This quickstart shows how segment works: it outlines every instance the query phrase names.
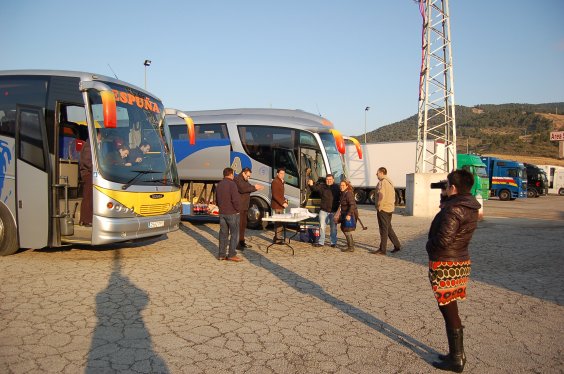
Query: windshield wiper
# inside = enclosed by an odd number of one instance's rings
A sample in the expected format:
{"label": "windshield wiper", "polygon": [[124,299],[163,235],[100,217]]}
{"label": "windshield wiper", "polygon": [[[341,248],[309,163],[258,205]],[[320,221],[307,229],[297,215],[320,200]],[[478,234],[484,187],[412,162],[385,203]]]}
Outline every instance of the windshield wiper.
{"label": "windshield wiper", "polygon": [[142,175],[144,175],[154,173],[162,173],[162,171],[142,170],[132,170],[133,172],[137,172],[137,174],[125,184],[122,186],[122,190],[126,190],[128,187],[132,185],[135,180]]}

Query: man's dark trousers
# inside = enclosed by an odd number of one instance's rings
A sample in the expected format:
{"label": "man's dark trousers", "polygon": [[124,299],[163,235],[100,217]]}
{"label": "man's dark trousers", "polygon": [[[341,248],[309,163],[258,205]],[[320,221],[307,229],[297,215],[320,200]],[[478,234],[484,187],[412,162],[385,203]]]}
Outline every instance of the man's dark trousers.
{"label": "man's dark trousers", "polygon": [[380,245],[379,250],[386,253],[387,244],[388,236],[391,241],[396,249],[400,249],[401,245],[392,227],[391,223],[392,217],[392,213],[383,211],[377,211],[377,218],[379,227],[380,237]]}
{"label": "man's dark trousers", "polygon": [[244,244],[245,240],[245,230],[246,230],[248,214],[248,210],[241,210],[240,213],[239,232],[239,242]]}
{"label": "man's dark trousers", "polygon": [[[232,257],[236,255],[236,248],[238,244],[239,236],[239,214],[221,215],[219,216],[220,220],[219,245],[219,257]],[[227,255],[227,247],[229,243],[229,252]]]}

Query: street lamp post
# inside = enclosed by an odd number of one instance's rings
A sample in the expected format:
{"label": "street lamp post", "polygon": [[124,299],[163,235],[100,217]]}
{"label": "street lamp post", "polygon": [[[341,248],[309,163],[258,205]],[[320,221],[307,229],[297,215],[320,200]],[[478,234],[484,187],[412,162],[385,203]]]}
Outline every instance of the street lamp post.
{"label": "street lamp post", "polygon": [[368,105],[365,109],[365,124],[364,128],[365,132],[364,137],[364,142],[366,145],[367,141],[367,113],[370,108]]}
{"label": "street lamp post", "polygon": [[151,60],[146,59],[144,62],[145,70],[145,87],[143,88],[147,89],[147,67],[151,65]]}

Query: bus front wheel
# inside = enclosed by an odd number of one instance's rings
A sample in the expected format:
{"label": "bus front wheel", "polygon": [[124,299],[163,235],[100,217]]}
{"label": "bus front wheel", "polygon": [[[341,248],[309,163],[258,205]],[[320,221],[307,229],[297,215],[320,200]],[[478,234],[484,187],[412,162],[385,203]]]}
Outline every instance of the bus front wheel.
{"label": "bus front wheel", "polygon": [[247,217],[247,227],[251,229],[261,230],[266,227],[266,222],[261,221],[265,212],[269,211],[269,207],[267,203],[262,199],[257,197],[251,197]]}
{"label": "bus front wheel", "polygon": [[558,195],[563,196],[564,196],[564,188],[560,188],[558,192]]}
{"label": "bus front wheel", "polygon": [[5,256],[13,254],[18,250],[17,235],[16,226],[13,220],[11,215],[6,207],[0,205],[0,256]]}
{"label": "bus front wheel", "polygon": [[505,201],[506,201],[510,200],[511,196],[511,193],[507,190],[501,190],[498,195],[500,200]]}

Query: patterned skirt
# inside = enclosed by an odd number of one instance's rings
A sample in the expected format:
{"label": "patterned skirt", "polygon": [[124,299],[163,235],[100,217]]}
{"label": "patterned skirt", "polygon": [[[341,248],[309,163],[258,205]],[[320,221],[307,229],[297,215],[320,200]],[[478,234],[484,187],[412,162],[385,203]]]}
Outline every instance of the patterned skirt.
{"label": "patterned skirt", "polygon": [[435,297],[440,305],[446,305],[455,300],[465,300],[466,296],[466,289],[471,270],[471,260],[457,262],[455,261],[429,261],[429,278]]}

